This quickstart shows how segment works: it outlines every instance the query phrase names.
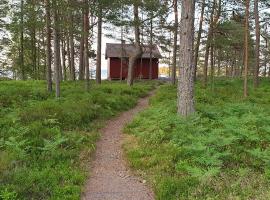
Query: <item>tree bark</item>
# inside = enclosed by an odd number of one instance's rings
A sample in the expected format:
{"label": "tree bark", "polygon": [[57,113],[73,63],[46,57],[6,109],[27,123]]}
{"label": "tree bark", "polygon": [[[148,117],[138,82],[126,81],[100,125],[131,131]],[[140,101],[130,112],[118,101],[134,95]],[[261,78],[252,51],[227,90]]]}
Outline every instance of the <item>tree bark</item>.
{"label": "tree bark", "polygon": [[215,16],[215,12],[217,5],[217,0],[214,0],[213,5],[213,7],[211,15],[211,20],[209,28],[209,31],[207,39],[206,49],[204,65],[204,74],[203,85],[206,89],[207,85],[208,79],[208,70],[209,52],[210,48],[212,40],[213,40],[213,34],[214,30],[216,27],[218,21],[220,17],[221,11],[221,1],[223,0],[218,0],[218,9],[216,14]]}
{"label": "tree bark", "polygon": [[66,50],[65,38],[63,34],[62,43],[62,52],[61,50],[62,54],[62,67],[63,73],[62,71],[63,75],[63,80],[67,81],[65,80],[67,79],[66,74],[66,53],[65,48]]}
{"label": "tree bark", "polygon": [[245,51],[244,68],[244,97],[246,98],[248,95],[248,70],[249,52],[249,44],[248,40],[249,32],[249,14],[250,0],[246,0],[245,18],[245,38],[244,47]]}
{"label": "tree bark", "polygon": [[198,59],[200,44],[202,32],[203,21],[205,8],[205,0],[203,0],[202,4],[201,13],[199,27],[197,39],[195,50],[195,62],[194,60],[195,66],[194,79],[196,82],[197,75],[197,71]]}
{"label": "tree bark", "polygon": [[71,80],[75,81],[76,80],[75,71],[75,58],[74,41],[73,24],[73,15],[72,10],[69,14],[69,19],[70,23],[69,30],[69,39],[70,55],[70,76]]}
{"label": "tree bark", "polygon": [[[84,60],[84,34],[83,36],[84,32],[83,34],[84,31],[82,31],[82,33],[80,41],[80,45],[79,56],[80,54],[79,59],[79,80],[83,80],[84,78],[85,73]],[[83,22],[83,26],[84,28],[84,24]]]}
{"label": "tree bark", "polygon": [[20,29],[20,66],[22,75],[20,76],[22,76],[22,80],[26,80],[25,68],[24,63],[24,0],[21,0],[21,5],[20,22],[21,23],[20,26],[21,26]]}
{"label": "tree bark", "polygon": [[181,24],[180,43],[180,62],[179,69],[180,75],[179,73],[178,90],[178,103],[177,101],[178,109],[178,114],[185,117],[195,112],[194,103],[194,69],[195,71],[194,62],[194,31],[195,5],[195,1],[186,0],[182,0]]}
{"label": "tree bark", "polygon": [[203,69],[203,87],[205,88],[207,87],[208,79],[208,69],[209,55],[211,44],[213,31],[214,21],[214,16],[216,5],[216,0],[214,0],[213,5],[212,11],[211,13],[209,29],[207,39],[206,48],[204,64]]}
{"label": "tree bark", "polygon": [[52,76],[51,61],[52,57],[51,52],[51,19],[50,4],[50,0],[46,0],[46,34],[47,38],[46,43],[46,61],[47,71],[46,75],[47,81],[47,88],[48,92],[52,92]]}
{"label": "tree bark", "polygon": [[140,58],[143,52],[140,44],[140,33],[139,26],[140,28],[139,11],[139,7],[138,2],[135,2],[133,6],[134,22],[135,40],[135,50],[134,54],[130,56],[129,60],[128,73],[127,84],[130,86],[132,86],[134,81],[134,68],[138,58]]}
{"label": "tree bark", "polygon": [[255,24],[256,39],[255,54],[255,60],[254,77],[254,86],[256,89],[259,85],[259,77],[260,59],[260,30],[259,17],[258,4],[258,0],[254,0],[254,6]]}
{"label": "tree bark", "polygon": [[89,49],[89,41],[88,43],[89,35],[89,9],[88,0],[84,0],[85,5],[84,22],[84,66],[85,70],[86,86],[85,86],[87,91],[89,91],[90,87],[90,80],[89,63],[89,53],[88,55]]}
{"label": "tree bark", "polygon": [[97,58],[96,75],[96,82],[97,84],[101,84],[101,56],[102,40],[102,11],[101,6],[99,10],[98,23],[98,31],[97,38],[98,36],[97,45]]}
{"label": "tree bark", "polygon": [[71,80],[73,79],[71,78],[72,76],[71,61],[71,57],[70,46],[69,39],[70,41],[69,36],[68,34],[66,37],[67,51],[68,66],[69,70],[69,75],[68,79]]}
{"label": "tree bark", "polygon": [[[60,53],[59,58],[59,76],[61,83],[63,80],[63,62],[61,56],[61,45],[62,41],[61,34],[62,30],[59,28],[59,49]],[[58,18],[59,22],[60,21],[62,20]]]}
{"label": "tree bark", "polygon": [[174,13],[175,17],[174,28],[174,38],[173,51],[173,55],[172,72],[172,85],[175,85],[176,81],[176,66],[177,54],[177,50],[178,34],[178,22],[179,24],[178,19],[178,0],[173,0]]}
{"label": "tree bark", "polygon": [[214,48],[213,43],[210,48],[210,66],[211,66],[210,70],[211,68],[210,73],[210,79],[212,85],[214,78],[215,69],[214,66],[215,68],[214,57]]}
{"label": "tree bark", "polygon": [[265,47],[264,62],[264,77],[266,77],[267,73],[267,69],[268,55],[268,38],[267,37],[263,37],[265,41]]}
{"label": "tree bark", "polygon": [[221,52],[222,51],[218,50],[217,55],[218,56],[217,60],[218,64],[217,62],[218,69],[217,74],[218,78],[221,74]]}
{"label": "tree bark", "polygon": [[59,35],[59,24],[58,17],[57,4],[57,0],[53,0],[53,5],[52,3],[53,9],[53,14],[54,24],[53,28],[54,42],[54,70],[55,76],[56,98],[59,98],[60,96],[60,52]]}
{"label": "tree bark", "polygon": [[153,24],[152,13],[151,13],[150,28],[150,54],[149,69],[149,79],[152,80],[153,78]]}

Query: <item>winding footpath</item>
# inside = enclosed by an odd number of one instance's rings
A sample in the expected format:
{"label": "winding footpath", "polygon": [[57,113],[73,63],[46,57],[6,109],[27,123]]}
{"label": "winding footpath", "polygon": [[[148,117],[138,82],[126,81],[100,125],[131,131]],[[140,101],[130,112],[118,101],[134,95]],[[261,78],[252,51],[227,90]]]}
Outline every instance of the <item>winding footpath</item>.
{"label": "winding footpath", "polygon": [[90,168],[91,175],[86,185],[84,192],[82,196],[82,200],[154,200],[154,192],[146,185],[142,179],[133,175],[130,171],[125,160],[122,148],[123,137],[122,130],[127,123],[131,122],[134,116],[148,107],[149,98],[155,93],[151,91],[150,95],[144,98],[140,99],[136,107],[128,111],[124,112],[119,116],[109,121],[101,131],[101,138],[97,144],[95,156]]}

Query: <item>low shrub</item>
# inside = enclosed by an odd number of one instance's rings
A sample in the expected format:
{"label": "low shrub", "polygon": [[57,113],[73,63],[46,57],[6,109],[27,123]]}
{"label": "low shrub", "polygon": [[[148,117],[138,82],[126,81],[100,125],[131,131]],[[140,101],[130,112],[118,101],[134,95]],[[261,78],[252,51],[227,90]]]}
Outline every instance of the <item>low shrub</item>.
{"label": "low shrub", "polygon": [[88,173],[85,166],[95,148],[95,143],[99,136],[98,132],[104,121],[105,120],[116,115],[120,112],[128,109],[135,105],[139,97],[146,95],[154,86],[155,82],[146,82],[136,83],[132,88],[123,83],[115,82],[105,82],[99,86],[91,82],[91,88],[90,92],[85,92],[83,82],[63,82],[61,86],[61,98],[56,100],[52,94],[48,94],[45,90],[46,86],[44,81],[2,81],[0,87],[0,200],[35,199],[80,199],[81,191]]}
{"label": "low shrub", "polygon": [[143,172],[152,184],[155,190],[157,198],[161,200],[190,199],[269,199],[269,177],[270,149],[270,109],[268,103],[270,99],[270,90],[266,89],[267,82],[262,81],[260,88],[250,94],[249,98],[245,100],[239,92],[242,87],[240,80],[216,81],[214,88],[202,89],[200,85],[196,85],[196,113],[186,119],[179,117],[176,112],[176,88],[168,85],[162,86],[157,93],[151,100],[151,107],[136,117],[134,121],[126,127],[125,132],[134,136],[137,142],[136,146],[126,144],[125,149],[132,167]]}

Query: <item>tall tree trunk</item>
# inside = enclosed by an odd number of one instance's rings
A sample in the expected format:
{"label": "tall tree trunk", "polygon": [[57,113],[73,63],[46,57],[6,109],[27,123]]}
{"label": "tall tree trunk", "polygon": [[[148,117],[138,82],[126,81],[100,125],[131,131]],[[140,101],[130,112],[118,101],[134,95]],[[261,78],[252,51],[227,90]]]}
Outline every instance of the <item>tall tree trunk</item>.
{"label": "tall tree trunk", "polygon": [[69,27],[69,40],[70,56],[70,76],[71,80],[75,81],[76,80],[75,71],[75,58],[74,41],[73,24],[74,22],[73,18],[73,14],[72,10],[69,14],[69,22],[70,20]]}
{"label": "tall tree trunk", "polygon": [[86,90],[89,91],[90,87],[90,80],[89,63],[89,41],[88,43],[89,35],[89,9],[88,0],[84,0],[85,5],[84,22],[84,65],[85,69],[86,83]]}
{"label": "tall tree trunk", "polygon": [[260,30],[259,17],[258,4],[258,0],[254,0],[254,6],[255,24],[256,39],[255,56],[255,60],[254,77],[254,86],[256,89],[259,85],[259,77],[260,59]]}
{"label": "tall tree trunk", "polygon": [[53,13],[54,25],[53,29],[54,41],[54,66],[55,80],[56,94],[56,98],[59,98],[60,96],[60,52],[59,35],[59,28],[58,13],[57,8],[58,8],[57,4],[57,0],[53,0],[52,9],[53,7]]}
{"label": "tall tree trunk", "polygon": [[85,76],[85,68],[84,64],[85,66],[84,51],[85,51],[84,48],[85,44],[84,43],[85,37],[84,39],[85,23],[85,9],[84,7],[82,21],[83,22],[82,25],[82,31],[80,41],[79,58],[79,80],[84,80]]}
{"label": "tall tree trunk", "polygon": [[135,40],[135,50],[134,54],[130,56],[129,60],[128,73],[127,84],[130,86],[132,86],[134,81],[134,68],[138,58],[140,58],[143,52],[140,43],[140,28],[139,11],[139,7],[138,3],[140,2],[135,2],[133,6],[134,22]]}
{"label": "tall tree trunk", "polygon": [[264,37],[265,41],[265,48],[264,63],[264,77],[266,77],[267,73],[267,69],[268,55],[268,41],[267,37]]}
{"label": "tall tree trunk", "polygon": [[178,103],[177,101],[179,115],[186,117],[187,116],[195,112],[194,103],[194,69],[195,71],[194,62],[194,31],[195,5],[195,1],[186,0],[182,0],[181,24],[180,43],[180,59],[179,72],[180,72],[179,76],[178,87]]}
{"label": "tall tree trunk", "polygon": [[[45,29],[42,30],[42,45],[44,48],[44,53],[45,55],[43,61],[43,67],[42,80],[48,80],[46,79],[47,63],[46,65],[47,61],[47,56],[46,47],[47,49],[46,36],[47,38],[46,31],[47,27],[46,27],[47,25],[45,24]],[[46,21],[46,13],[45,15],[45,23],[48,23]],[[45,3],[45,13],[46,11],[46,1]]]}
{"label": "tall tree trunk", "polygon": [[[214,0],[213,5],[213,7],[211,15],[211,20],[210,24],[209,29],[207,40],[206,49],[204,65],[204,74],[203,85],[206,89],[207,85],[208,79],[208,70],[209,52],[210,48],[212,40],[213,40],[213,33],[215,28],[216,28],[218,20],[219,20],[221,12],[221,6],[222,0],[218,0],[218,7],[217,6],[217,0]],[[216,14],[215,16],[216,6],[218,8]]]}
{"label": "tall tree trunk", "polygon": [[24,63],[24,0],[21,0],[21,5],[20,22],[20,27],[21,25],[20,30],[20,64],[22,80],[26,80],[25,68]]}
{"label": "tall tree trunk", "polygon": [[71,78],[72,76],[71,61],[71,55],[70,48],[70,44],[69,39],[70,41],[69,35],[66,36],[67,51],[68,66],[69,70],[69,75],[68,79],[71,80],[73,79]]}
{"label": "tall tree trunk", "polygon": [[[61,54],[60,52],[59,59],[60,59],[59,62],[59,75],[60,81],[63,81],[63,61],[61,57]],[[59,30],[59,49],[61,53],[61,44],[62,42],[61,34],[60,34],[62,30]],[[61,20],[60,18],[59,21]]]}
{"label": "tall tree trunk", "polygon": [[176,66],[177,54],[177,50],[178,34],[178,22],[179,24],[178,19],[178,0],[173,0],[174,13],[175,17],[174,28],[174,38],[173,51],[173,55],[172,72],[172,84],[175,85],[176,81]]}
{"label": "tall tree trunk", "polygon": [[249,37],[249,16],[250,0],[246,0],[245,18],[245,38],[244,47],[245,51],[244,68],[244,97],[246,98],[248,95],[248,70],[249,52],[249,41],[248,43]]}
{"label": "tall tree trunk", "polygon": [[[83,34],[84,31],[83,31],[81,36],[80,43],[79,58],[79,80],[83,80],[84,78],[85,73],[84,62],[84,34],[83,36],[84,32]],[[83,26],[84,28],[84,24],[83,22]]]}
{"label": "tall tree trunk", "polygon": [[213,31],[214,23],[214,15],[216,7],[216,0],[214,0],[213,5],[212,11],[211,13],[209,29],[207,39],[206,49],[205,56],[204,64],[203,69],[203,85],[205,89],[207,87],[208,77],[208,69],[209,55],[211,44]]}
{"label": "tall tree trunk", "polygon": [[220,76],[221,74],[221,52],[219,49],[217,53],[218,55],[216,56],[218,56],[217,60],[218,59],[217,63],[218,61],[217,67],[218,65],[218,69],[217,76]]}
{"label": "tall tree trunk", "polygon": [[37,41],[37,62],[38,76],[38,80],[41,80],[42,78],[41,73],[42,75],[42,72],[40,68],[40,57],[41,47],[40,40],[42,37],[40,29],[38,31],[38,37],[39,37]]}
{"label": "tall tree trunk", "polygon": [[66,81],[67,80],[66,73],[66,52],[65,47],[66,49],[65,39],[65,35],[63,35],[62,42],[62,52],[61,50],[62,54],[62,67],[63,73],[62,71],[63,75],[63,79]]}
{"label": "tall tree trunk", "polygon": [[31,34],[31,62],[33,69],[33,77],[36,81],[37,79],[37,72],[36,57],[36,32],[35,27],[32,27]]}
{"label": "tall tree trunk", "polygon": [[211,69],[210,73],[211,85],[213,83],[214,77],[215,68],[213,67],[215,67],[214,64],[215,66],[214,59],[214,48],[213,43],[210,48],[210,63]]}
{"label": "tall tree trunk", "polygon": [[97,38],[98,36],[97,45],[97,58],[96,75],[96,82],[97,84],[101,84],[101,56],[102,40],[102,11],[101,6],[100,6],[98,18],[98,33]]}
{"label": "tall tree trunk", "polygon": [[152,80],[153,78],[153,22],[152,13],[151,13],[150,28],[150,54],[149,69],[149,79]]}
{"label": "tall tree trunk", "polygon": [[205,0],[202,1],[201,13],[199,27],[197,39],[196,43],[195,52],[195,62],[194,60],[195,66],[194,79],[196,82],[197,74],[197,67],[198,63],[199,51],[201,39],[202,31],[203,21],[204,17],[205,5]]}
{"label": "tall tree trunk", "polygon": [[47,71],[46,75],[47,81],[47,88],[48,92],[52,92],[52,76],[51,61],[52,57],[51,52],[51,19],[50,4],[50,0],[46,0],[46,33],[47,37],[46,44],[46,61]]}

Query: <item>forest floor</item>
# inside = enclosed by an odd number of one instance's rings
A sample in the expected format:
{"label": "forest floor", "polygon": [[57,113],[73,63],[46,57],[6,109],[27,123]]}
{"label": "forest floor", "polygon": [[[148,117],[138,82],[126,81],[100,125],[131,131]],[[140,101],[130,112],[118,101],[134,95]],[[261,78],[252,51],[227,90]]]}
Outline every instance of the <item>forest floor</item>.
{"label": "forest floor", "polygon": [[153,81],[139,81],[131,88],[124,83],[103,81],[101,85],[96,85],[92,80],[90,92],[86,92],[84,88],[84,82],[65,82],[61,83],[61,98],[55,99],[54,94],[49,94],[46,90],[46,83],[43,81],[0,81],[0,200],[5,200],[48,199],[52,200],[59,199],[81,199],[82,189],[85,185],[89,174],[89,159],[95,151],[96,143],[100,136],[100,132],[108,120],[112,119],[124,111],[127,111],[137,105],[137,100],[146,96],[154,89],[157,82]]}
{"label": "forest floor", "polygon": [[82,199],[85,200],[127,200],[125,199],[134,200],[150,200],[154,199],[154,192],[146,185],[146,181],[134,176],[127,165],[122,149],[123,138],[122,131],[125,125],[131,122],[136,114],[144,110],[148,107],[149,98],[155,93],[151,92],[149,96],[140,99],[136,107],[123,113],[119,116],[113,119],[108,121],[106,126],[101,130],[101,137],[97,145],[96,153],[93,163],[92,161],[91,177],[88,181]]}
{"label": "forest floor", "polygon": [[169,84],[160,86],[150,101],[150,106],[134,118],[133,122],[127,125],[124,130],[125,140],[123,147],[125,154],[128,159],[130,168],[144,178],[154,191],[156,200],[192,200],[196,199],[227,200],[247,199],[266,200],[270,199],[270,94],[269,79],[261,79],[259,88],[253,90],[252,81],[249,81],[249,98],[242,98],[243,79],[216,79],[206,90],[201,86],[200,82],[196,83],[195,97],[196,101],[196,113],[185,119],[177,116],[177,88]]}

